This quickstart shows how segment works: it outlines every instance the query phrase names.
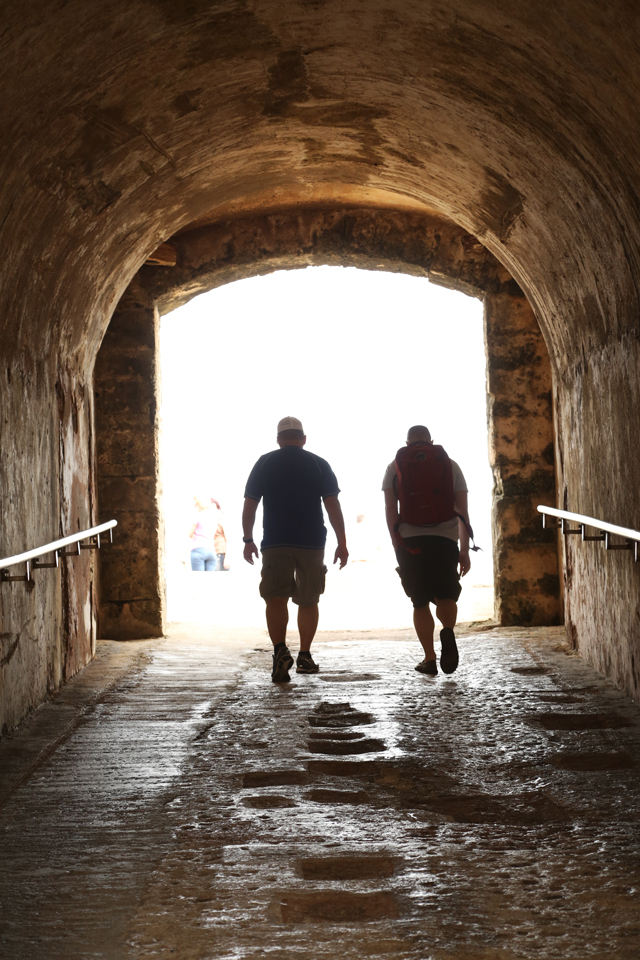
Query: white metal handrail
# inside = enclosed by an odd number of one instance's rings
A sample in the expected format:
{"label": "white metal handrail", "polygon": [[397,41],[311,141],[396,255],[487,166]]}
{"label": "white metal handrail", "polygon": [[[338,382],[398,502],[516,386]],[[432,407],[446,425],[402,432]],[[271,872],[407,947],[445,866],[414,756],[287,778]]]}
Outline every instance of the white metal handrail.
{"label": "white metal handrail", "polygon": [[[76,533],[14,556],[0,560],[0,582],[27,581],[31,580],[31,570],[40,568],[59,567],[59,557],[75,556],[79,555],[83,549],[100,549],[100,534],[109,531],[111,543],[113,539],[112,529],[117,525],[116,519]],[[5,573],[6,567],[26,563],[26,576],[10,576]],[[39,558],[50,554],[54,556],[53,562],[37,562]],[[65,550],[64,548],[76,544],[76,550]],[[83,540],[90,540],[87,544],[80,543]]]}
{"label": "white metal handrail", "polygon": [[[640,531],[613,524],[592,517],[538,504],[537,511],[543,514],[543,528],[560,528],[562,535],[580,535],[583,542],[590,541],[604,542],[606,550],[633,550],[635,563],[640,561]],[[611,536],[618,536],[624,538],[625,543],[611,543]],[[600,535],[586,535],[587,528],[601,531]],[[559,524],[550,524],[546,521],[549,516],[560,520]],[[579,524],[577,528],[570,528],[571,522]]]}

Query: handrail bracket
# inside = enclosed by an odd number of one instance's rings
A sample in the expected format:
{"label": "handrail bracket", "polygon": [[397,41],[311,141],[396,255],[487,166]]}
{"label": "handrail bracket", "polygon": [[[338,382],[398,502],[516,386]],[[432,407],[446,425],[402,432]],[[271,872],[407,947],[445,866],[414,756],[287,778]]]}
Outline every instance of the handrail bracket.
{"label": "handrail bracket", "polygon": [[585,532],[586,528],[586,524],[581,524],[582,534],[582,541],[585,542],[589,541],[596,542],[605,542],[606,538],[606,534],[603,532],[599,535],[587,536]]}
{"label": "handrail bracket", "polygon": [[563,535],[570,535],[575,534],[582,535],[583,531],[583,526],[581,525],[577,528],[572,529],[568,527],[569,521],[562,517],[561,522],[561,531]]}
{"label": "handrail bracket", "polygon": [[605,532],[605,550],[634,550],[634,558],[635,560],[638,552],[638,541],[634,541],[627,539],[624,544],[613,544],[610,539],[612,535],[608,532]]}
{"label": "handrail bracket", "polygon": [[7,574],[6,569],[0,569],[0,582],[29,582],[31,579],[31,562],[26,560],[25,565],[26,571],[25,575],[19,576],[11,576]]}
{"label": "handrail bracket", "polygon": [[63,557],[80,556],[81,554],[81,546],[80,541],[77,541],[73,549],[67,550],[58,550],[59,556]]}
{"label": "handrail bracket", "polygon": [[85,544],[81,544],[81,550],[99,550],[101,545],[100,540],[100,534],[96,534],[95,537],[90,538],[89,543]]}
{"label": "handrail bracket", "polygon": [[32,569],[53,568],[59,568],[59,561],[60,551],[56,549],[53,553],[54,561],[52,562],[42,562],[38,559],[34,559],[32,563]]}

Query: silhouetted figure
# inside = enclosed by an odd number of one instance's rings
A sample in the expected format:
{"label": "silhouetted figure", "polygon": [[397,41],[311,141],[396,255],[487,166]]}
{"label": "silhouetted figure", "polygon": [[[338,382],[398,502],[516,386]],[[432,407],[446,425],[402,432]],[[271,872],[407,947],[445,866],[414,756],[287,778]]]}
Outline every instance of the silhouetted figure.
{"label": "silhouetted figure", "polygon": [[436,675],[437,669],[434,645],[434,623],[429,604],[435,604],[436,615],[442,624],[440,666],[444,673],[453,673],[458,665],[458,653],[454,631],[457,618],[457,601],[461,592],[460,579],[470,570],[469,537],[473,535],[469,524],[466,482],[458,464],[449,459],[442,447],[434,446],[428,428],[420,425],[409,428],[405,449],[401,448],[385,473],[382,486],[385,498],[386,519],[398,562],[398,570],[404,590],[413,602],[415,630],[426,655],[415,669],[422,673]]}
{"label": "silhouetted figure", "polygon": [[192,542],[190,557],[192,571],[199,571],[212,572],[228,569],[226,562],[226,538],[222,524],[220,503],[213,498],[198,495],[194,497],[194,503],[197,513],[195,521],[190,529],[189,536]]}
{"label": "silhouetted figure", "polygon": [[243,515],[244,557],[251,565],[259,554],[253,539],[253,529],[258,502],[263,499],[262,575],[260,593],[266,603],[267,626],[274,647],[272,677],[273,682],[289,681],[293,659],[286,643],[289,597],[299,606],[297,620],[300,637],[300,651],[297,658],[297,673],[317,673],[319,668],[311,656],[310,647],[317,629],[319,596],[324,592],[326,571],[324,552],[327,531],[323,520],[322,501],[338,540],[334,561],[344,568],[348,557],[343,517],[338,498],[339,487],[332,469],[325,460],[303,449],[306,439],[301,422],[292,416],[279,421],[277,432],[278,449],[262,456],[253,467],[246,486]]}

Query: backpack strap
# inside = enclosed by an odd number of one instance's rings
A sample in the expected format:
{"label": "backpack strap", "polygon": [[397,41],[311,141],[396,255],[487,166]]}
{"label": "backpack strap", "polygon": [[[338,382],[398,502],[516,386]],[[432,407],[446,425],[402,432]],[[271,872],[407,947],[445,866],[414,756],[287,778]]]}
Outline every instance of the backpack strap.
{"label": "backpack strap", "polygon": [[[466,528],[470,539],[475,544],[469,549],[473,552],[482,551],[484,549],[476,545],[472,528],[460,514],[456,513],[456,516],[462,521]],[[399,527],[402,520],[399,520],[394,526],[394,531],[398,536],[401,542],[402,548],[413,555],[417,555],[421,553],[421,549],[407,547],[404,540],[399,533]]]}
{"label": "backpack strap", "polygon": [[476,545],[474,536],[473,529],[469,523],[465,519],[462,515],[456,512],[456,516],[462,521],[466,529],[469,536],[470,541],[473,541],[474,545],[470,548],[472,552],[482,551],[482,548]]}
{"label": "backpack strap", "polygon": [[398,536],[401,542],[401,545],[403,549],[415,556],[421,554],[421,549],[417,547],[413,548],[408,547],[403,539],[399,533],[399,527],[401,522],[404,522],[400,518],[394,526],[394,531]]}

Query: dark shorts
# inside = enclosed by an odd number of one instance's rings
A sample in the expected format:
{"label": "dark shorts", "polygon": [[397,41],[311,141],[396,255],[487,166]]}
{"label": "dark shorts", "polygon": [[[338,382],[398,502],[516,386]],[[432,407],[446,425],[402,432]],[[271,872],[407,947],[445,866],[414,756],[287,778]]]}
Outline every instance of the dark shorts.
{"label": "dark shorts", "polygon": [[449,538],[434,536],[418,536],[404,539],[407,547],[421,550],[416,554],[411,554],[406,548],[395,551],[399,565],[397,569],[405,592],[410,598],[415,608],[420,608],[440,600],[449,599],[457,601],[461,591],[458,569],[459,551],[458,544]]}

